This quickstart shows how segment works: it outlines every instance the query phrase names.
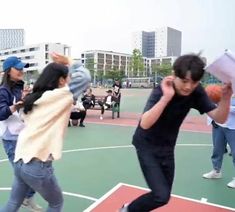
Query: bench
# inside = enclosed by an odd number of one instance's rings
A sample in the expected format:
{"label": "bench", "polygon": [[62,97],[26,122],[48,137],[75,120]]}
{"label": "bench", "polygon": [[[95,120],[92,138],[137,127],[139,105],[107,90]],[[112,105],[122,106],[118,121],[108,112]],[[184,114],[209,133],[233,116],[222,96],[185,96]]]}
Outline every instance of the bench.
{"label": "bench", "polygon": [[[120,118],[120,102],[118,103],[116,102],[112,104],[111,107],[112,108],[108,108],[104,111],[112,111],[112,119],[114,119],[115,115],[116,112],[117,114],[117,118]],[[100,101],[103,102],[105,97],[104,95],[98,95],[96,96],[95,97],[95,105],[94,107],[90,107],[89,110],[101,110],[101,107],[98,102]]]}

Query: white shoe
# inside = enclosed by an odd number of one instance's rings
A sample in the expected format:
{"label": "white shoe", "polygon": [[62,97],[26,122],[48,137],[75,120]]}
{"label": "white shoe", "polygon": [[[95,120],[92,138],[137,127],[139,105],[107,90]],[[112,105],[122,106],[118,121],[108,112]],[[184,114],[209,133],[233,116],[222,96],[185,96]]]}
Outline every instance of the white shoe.
{"label": "white shoe", "polygon": [[25,198],[21,206],[23,208],[27,208],[29,211],[34,212],[42,212],[43,210],[41,206],[37,205],[34,201],[33,197],[29,198]]}
{"label": "white shoe", "polygon": [[100,120],[103,120],[103,118],[104,117],[100,116]]}
{"label": "white shoe", "polygon": [[235,178],[233,178],[233,180],[227,184],[228,187],[233,188],[235,189]]}
{"label": "white shoe", "polygon": [[203,178],[212,179],[217,179],[222,178],[222,172],[219,172],[215,170],[213,170],[208,173],[203,174]]}
{"label": "white shoe", "polygon": [[104,106],[105,111],[108,107],[109,106],[104,105]]}
{"label": "white shoe", "polygon": [[119,212],[128,212],[128,205],[130,204],[124,204],[120,210],[119,208]]}

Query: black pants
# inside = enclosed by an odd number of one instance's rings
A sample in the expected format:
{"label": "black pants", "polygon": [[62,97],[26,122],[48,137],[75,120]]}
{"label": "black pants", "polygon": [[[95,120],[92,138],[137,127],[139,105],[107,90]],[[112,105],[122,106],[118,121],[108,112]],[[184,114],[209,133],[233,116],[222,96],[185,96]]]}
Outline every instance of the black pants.
{"label": "black pants", "polygon": [[86,111],[80,111],[78,112],[71,112],[70,119],[75,120],[79,120],[80,118],[80,123],[84,123],[83,122],[86,116]]}
{"label": "black pants", "polygon": [[161,147],[154,149],[137,149],[137,154],[142,171],[144,175],[146,181],[151,191],[139,197],[131,203],[128,207],[128,212],[148,212],[152,210],[160,207],[168,203],[170,198],[171,192],[174,176],[175,165],[174,164],[174,148],[170,147]]}

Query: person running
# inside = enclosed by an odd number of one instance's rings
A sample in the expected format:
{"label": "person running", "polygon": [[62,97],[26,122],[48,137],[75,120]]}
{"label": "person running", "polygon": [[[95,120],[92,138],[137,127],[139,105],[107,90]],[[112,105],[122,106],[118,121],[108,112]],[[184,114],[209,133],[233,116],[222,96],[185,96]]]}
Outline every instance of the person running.
{"label": "person running", "polygon": [[69,62],[68,58],[54,53],[52,57],[54,61],[46,66],[34,85],[32,93],[26,96],[24,102],[23,115],[25,126],[19,135],[16,147],[14,163],[15,177],[10,197],[5,207],[0,210],[2,212],[16,212],[20,206],[30,186],[39,193],[48,203],[47,212],[61,212],[63,207],[63,198],[61,189],[54,174],[52,165],[53,161],[61,158],[62,152],[64,134],[67,127],[73,101],[87,88],[91,78],[88,70],[84,68],[81,64],[72,64],[68,69]]}
{"label": "person running", "polygon": [[[12,166],[14,165],[13,163],[15,155],[15,150],[18,137],[19,133],[24,127],[24,123],[20,118],[19,109],[22,105],[22,100],[29,90],[24,90],[24,85],[23,76],[24,74],[23,69],[28,67],[30,65],[23,62],[15,56],[7,58],[3,63],[3,71],[4,73],[0,88],[0,110],[1,134],[4,149]],[[22,206],[30,210],[37,211],[41,211],[42,208],[34,202],[34,198],[35,191],[30,188],[29,189],[25,196]]]}
{"label": "person running", "polygon": [[162,81],[160,85],[154,88],[148,100],[137,128],[133,136],[133,144],[135,147],[141,168],[146,181],[151,191],[137,198],[129,204],[124,204],[120,212],[145,212],[153,210],[167,204],[170,198],[174,175],[175,168],[174,155],[174,151],[179,130],[181,124],[191,108],[197,109],[201,114],[206,113],[217,122],[222,123],[226,121],[229,111],[230,99],[232,94],[231,83],[224,85],[222,98],[217,107],[210,100],[200,82],[204,72],[204,62],[197,55],[191,54],[178,57],[173,65],[173,75],[165,77]]}

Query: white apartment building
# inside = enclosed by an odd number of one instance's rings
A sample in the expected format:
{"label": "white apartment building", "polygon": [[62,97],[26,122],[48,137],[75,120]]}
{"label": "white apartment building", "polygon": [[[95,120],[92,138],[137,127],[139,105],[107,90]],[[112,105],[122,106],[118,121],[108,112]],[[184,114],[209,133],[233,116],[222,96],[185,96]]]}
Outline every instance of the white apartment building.
{"label": "white apartment building", "polygon": [[65,55],[70,56],[71,52],[71,48],[68,46],[64,44],[56,43],[39,43],[41,44],[37,44],[31,45],[18,47],[9,49],[1,50],[0,51],[0,70],[2,70],[2,64],[6,58],[11,56],[15,56],[19,58],[24,62],[29,63],[29,68],[25,68],[26,74],[26,80],[36,79],[37,77],[41,72],[47,63],[51,62],[50,53],[55,52]]}
{"label": "white apartment building", "polygon": [[143,57],[152,58],[162,57],[175,56],[180,56],[181,54],[181,47],[182,33],[179,31],[175,29],[168,27],[163,27],[150,32],[142,31],[134,32],[132,36],[132,48],[135,49],[139,49],[141,52]]}
{"label": "white apartment building", "polygon": [[[103,71],[103,74],[110,70],[121,70],[125,71],[125,75],[129,77],[130,76],[131,76],[132,69],[131,65],[132,61],[132,55],[130,54],[120,53],[111,51],[95,50],[91,50],[89,51],[84,51],[81,56],[81,61],[87,69],[92,69],[96,72],[101,71]],[[150,76],[152,75],[152,70],[154,65],[170,64],[172,65],[176,58],[177,57],[165,57],[151,58],[143,57],[144,70],[140,73],[143,75],[139,77]]]}
{"label": "white apartment building", "polygon": [[24,46],[25,34],[24,29],[0,29],[0,50],[2,50],[12,48],[22,46]]}
{"label": "white apartment building", "polygon": [[103,71],[104,75],[107,71],[112,70],[121,70],[125,71],[125,75],[128,75],[129,69],[130,71],[131,61],[131,55],[129,54],[115,52],[111,51],[95,50],[88,50],[90,51],[86,51],[82,52],[81,57],[82,62],[84,66],[89,68],[89,64],[93,65],[94,67],[94,72]]}

